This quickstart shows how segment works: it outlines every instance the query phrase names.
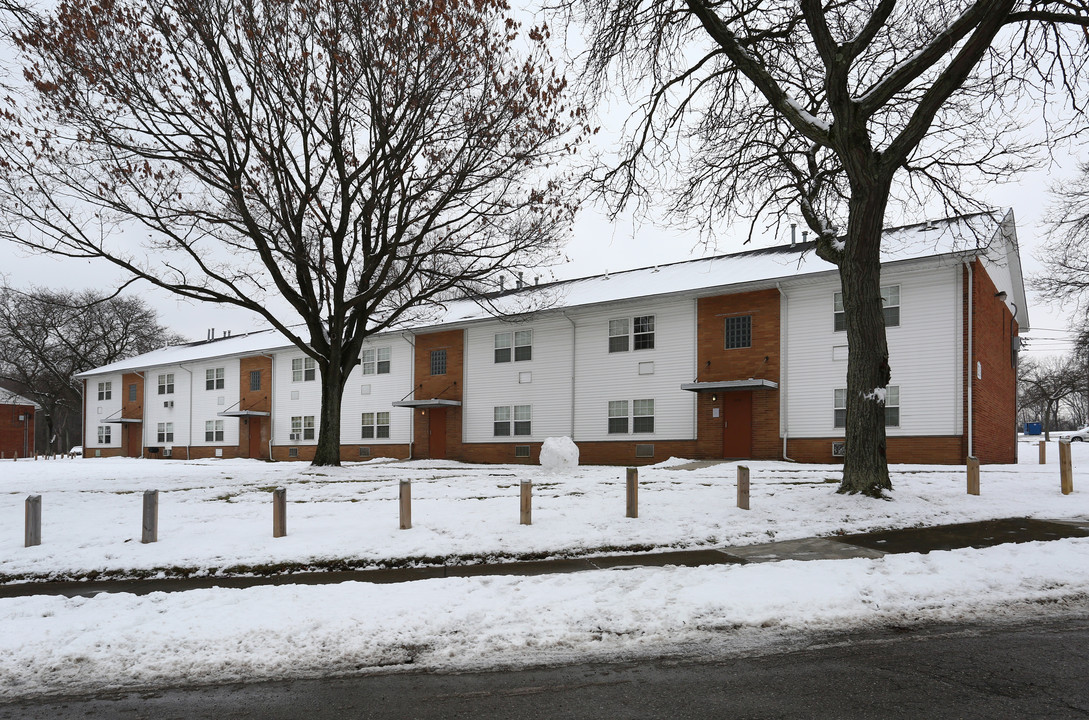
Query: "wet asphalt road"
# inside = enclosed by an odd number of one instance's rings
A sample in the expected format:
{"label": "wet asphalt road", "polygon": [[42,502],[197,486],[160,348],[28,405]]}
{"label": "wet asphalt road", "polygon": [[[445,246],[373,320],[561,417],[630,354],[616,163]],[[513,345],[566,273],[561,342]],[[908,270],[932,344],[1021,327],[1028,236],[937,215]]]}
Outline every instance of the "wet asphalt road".
{"label": "wet asphalt road", "polygon": [[518,671],[456,674],[399,673],[346,678],[169,689],[0,704],[0,719],[148,718],[155,719],[422,718],[824,718],[1089,718],[1089,616],[1000,626],[932,626],[883,629],[867,633],[810,639],[803,649],[767,648],[755,657],[654,660],[616,664],[588,664]]}

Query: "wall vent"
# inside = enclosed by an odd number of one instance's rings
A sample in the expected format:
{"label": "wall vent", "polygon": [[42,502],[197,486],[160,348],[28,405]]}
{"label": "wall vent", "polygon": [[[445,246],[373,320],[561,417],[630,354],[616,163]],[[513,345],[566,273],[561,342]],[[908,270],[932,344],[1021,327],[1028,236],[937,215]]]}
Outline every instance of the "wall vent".
{"label": "wall vent", "polygon": [[846,451],[846,446],[845,442],[832,442],[832,457],[845,457]]}
{"label": "wall vent", "polygon": [[530,446],[526,445],[515,445],[515,458],[529,458],[531,455]]}
{"label": "wall vent", "polygon": [[639,458],[650,458],[654,457],[654,444],[637,444],[635,448],[635,456]]}
{"label": "wall vent", "polygon": [[289,457],[293,458],[297,458],[298,456],[298,448],[296,447],[290,447],[288,453]]}
{"label": "wall vent", "polygon": [[359,449],[359,457],[371,457],[371,447],[365,447],[361,446]]}

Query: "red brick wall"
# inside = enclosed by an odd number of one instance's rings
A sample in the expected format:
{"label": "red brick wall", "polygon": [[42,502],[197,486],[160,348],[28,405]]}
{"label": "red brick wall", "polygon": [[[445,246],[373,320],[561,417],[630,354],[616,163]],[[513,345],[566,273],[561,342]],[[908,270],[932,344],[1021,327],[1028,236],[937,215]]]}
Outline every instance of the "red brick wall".
{"label": "red brick wall", "polygon": [[[262,412],[271,412],[270,396],[272,380],[272,361],[270,357],[255,356],[240,359],[240,400],[239,409]],[[250,371],[261,371],[261,390],[250,391]]]}
{"label": "red brick wall", "polygon": [[[896,464],[910,463],[933,464],[963,464],[962,438],[958,436],[935,436],[891,437],[887,437],[887,458],[889,463]],[[843,458],[833,457],[831,453],[832,443],[844,441],[844,437],[830,437],[826,438],[789,438],[787,456],[792,460],[804,463],[833,463],[842,464]]]}
{"label": "red brick wall", "polygon": [[[967,269],[962,270],[966,291],[963,298],[964,326],[964,351],[972,385],[973,454],[983,463],[1016,463],[1016,370],[1011,362],[1012,338],[1017,336],[1017,326],[1007,305],[994,295],[997,290],[981,261],[972,262],[972,310],[973,358],[967,359],[968,305]],[[964,399],[964,434],[967,439],[967,387]],[[967,441],[964,440],[961,459],[968,455]]]}
{"label": "red brick wall", "polygon": [[[340,458],[342,462],[361,461],[378,457],[403,459],[409,457],[409,445],[405,444],[377,445],[368,445],[357,444],[353,445],[340,445]],[[312,461],[317,447],[312,445],[307,446],[299,445],[298,450],[298,457],[289,457],[289,446],[273,446],[273,459],[279,461]],[[359,452],[359,447],[369,447],[371,452],[370,457],[360,457]]]}
{"label": "red brick wall", "polygon": [[[419,335],[415,339],[414,375],[417,384],[413,394],[416,400],[436,398],[462,401],[464,356],[464,330],[452,330]],[[448,407],[444,409],[446,416],[446,458],[453,459],[462,459],[462,413],[460,407]],[[430,409],[413,409],[413,457],[420,458],[431,457],[429,438]],[[431,376],[430,358],[431,350],[445,349],[447,356],[447,369],[445,374]]]}
{"label": "red brick wall", "polygon": [[[28,405],[0,404],[0,451],[4,458],[21,458],[33,456],[35,447],[34,443],[36,418],[33,406]],[[20,416],[24,416],[24,420],[19,420]]]}
{"label": "red brick wall", "polygon": [[[699,298],[697,308],[697,382],[761,379],[778,383],[780,376],[780,299],[778,289]],[[758,459],[775,459],[781,457],[779,406],[779,390],[759,389],[751,392],[752,404],[752,457]],[[718,400],[712,400],[712,393],[700,392],[697,401],[697,443],[689,456],[704,459],[723,457],[723,416],[721,412],[724,393],[716,393]],[[750,315],[752,319],[752,339],[750,348],[725,349],[725,317]],[[720,417],[714,417],[715,407],[720,408]]]}

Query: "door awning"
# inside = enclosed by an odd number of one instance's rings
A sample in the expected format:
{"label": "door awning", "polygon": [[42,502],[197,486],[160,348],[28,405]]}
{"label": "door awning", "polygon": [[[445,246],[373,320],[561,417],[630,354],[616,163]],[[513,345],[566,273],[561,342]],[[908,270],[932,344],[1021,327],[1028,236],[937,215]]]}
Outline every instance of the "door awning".
{"label": "door awning", "polygon": [[745,380],[714,381],[708,382],[699,382],[682,384],[679,389],[695,392],[706,392],[711,391],[718,392],[752,390],[765,388],[770,389],[778,389],[778,383],[770,380],[759,378],[750,378]]}
{"label": "door awning", "polygon": [[434,408],[457,407],[462,405],[462,401],[445,399],[431,398],[432,399],[411,400],[393,401],[392,406],[396,407],[419,408],[425,409]]}
{"label": "door awning", "polygon": [[265,417],[270,416],[270,412],[250,410],[229,410],[225,411],[217,412],[217,416],[224,417]]}
{"label": "door awning", "polygon": [[142,418],[126,418],[123,417],[119,418],[115,418],[107,419],[100,421],[104,424],[122,424],[141,423],[143,422]]}

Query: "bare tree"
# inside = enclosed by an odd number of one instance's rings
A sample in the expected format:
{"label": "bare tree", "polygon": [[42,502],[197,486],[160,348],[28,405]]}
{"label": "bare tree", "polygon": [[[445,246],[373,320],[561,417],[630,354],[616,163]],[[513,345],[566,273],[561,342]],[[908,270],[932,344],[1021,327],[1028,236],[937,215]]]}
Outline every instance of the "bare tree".
{"label": "bare tree", "polygon": [[75,374],[169,345],[185,342],[185,338],[160,325],[156,312],[138,298],[106,295],[94,290],[81,291],[34,289],[23,291],[4,285],[0,289],[0,382],[42,406],[45,425],[39,425],[40,441],[36,446],[65,451],[81,436],[82,395],[80,382],[74,378]]}
{"label": "bare tree", "polygon": [[[146,281],[188,298],[235,305],[258,313],[315,361],[323,388],[315,464],[339,464],[341,396],[366,336],[397,326],[450,295],[481,290],[498,269],[525,267],[553,253],[574,209],[562,197],[561,177],[551,166],[570,153],[586,131],[582,111],[565,101],[566,81],[552,70],[547,27],[521,28],[500,0],[166,0],[162,2],[65,0],[54,13],[25,21],[14,37],[33,91],[7,107],[8,132],[0,139],[8,239],[72,258],[103,258]],[[150,235],[134,244],[134,224]]]}
{"label": "bare tree", "polygon": [[1019,405],[1036,408],[1043,423],[1045,440],[1050,440],[1050,432],[1059,422],[1059,412],[1064,403],[1076,395],[1084,394],[1086,390],[1086,377],[1084,364],[1074,356],[1047,357],[1039,360],[1031,359],[1022,360],[1018,370]]}
{"label": "bare tree", "polygon": [[[806,0],[560,0],[569,13],[588,27],[587,59],[594,90],[603,92],[618,86],[648,94],[630,120],[625,144],[595,180],[618,209],[630,202],[646,202],[663,187],[672,191],[672,213],[711,228],[739,218],[777,223],[798,210],[816,237],[816,253],[839,269],[849,344],[846,455],[841,491],[878,496],[889,487],[880,389],[887,386],[891,377],[882,311],[879,262],[885,216],[891,208],[941,203],[950,214],[985,209],[974,195],[977,183],[1004,178],[1038,159],[1045,143],[1022,132],[1035,103],[1053,109],[1078,96],[1087,46],[1081,29],[1089,24],[1087,0],[937,0],[925,3],[867,0],[847,3]],[[1071,130],[1050,113],[1045,118],[1051,141]]]}

